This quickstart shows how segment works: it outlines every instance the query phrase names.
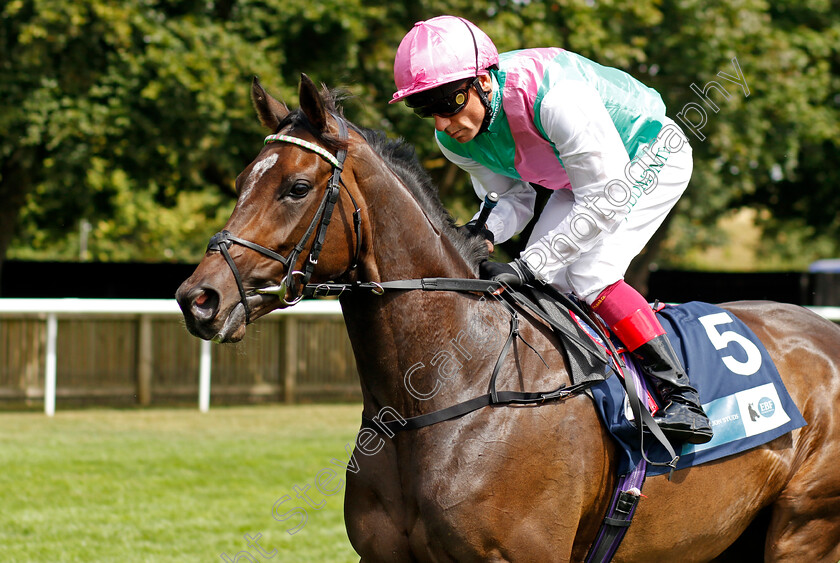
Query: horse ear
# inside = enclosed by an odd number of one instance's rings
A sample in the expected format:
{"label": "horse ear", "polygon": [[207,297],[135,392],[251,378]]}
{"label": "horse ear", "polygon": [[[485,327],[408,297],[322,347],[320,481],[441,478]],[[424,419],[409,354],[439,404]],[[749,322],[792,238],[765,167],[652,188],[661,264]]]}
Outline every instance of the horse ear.
{"label": "horse ear", "polygon": [[281,102],[277,100],[267,93],[260,83],[259,79],[255,76],[252,83],[251,92],[252,102],[256,110],[262,125],[273,132],[277,130],[278,125],[289,112],[288,108]]}
{"label": "horse ear", "polygon": [[316,86],[306,74],[302,73],[300,82],[299,95],[300,107],[310,122],[317,131],[322,132],[326,130],[327,120],[325,105],[321,96]]}

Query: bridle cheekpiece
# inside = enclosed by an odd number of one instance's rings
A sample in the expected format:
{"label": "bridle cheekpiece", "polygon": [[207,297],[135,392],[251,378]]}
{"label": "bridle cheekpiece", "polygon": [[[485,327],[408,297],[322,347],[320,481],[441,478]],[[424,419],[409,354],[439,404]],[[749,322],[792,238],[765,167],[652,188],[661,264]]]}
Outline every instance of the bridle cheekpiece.
{"label": "bridle cheekpiece", "polygon": [[[238,237],[225,230],[216,234],[210,239],[207,250],[220,252],[231,269],[236,282],[246,317],[246,322],[250,322],[250,309],[241,276],[228,250],[234,244],[238,244],[279,262],[285,266],[287,273],[279,285],[256,289],[255,293],[276,295],[287,305],[293,305],[304,297],[303,290],[290,301],[286,298],[289,290],[294,291],[296,286],[295,275],[300,278],[301,289],[308,284],[318,260],[335,206],[340,194],[341,174],[347,153],[346,149],[339,149],[335,155],[318,145],[300,138],[283,134],[274,134],[265,137],[265,144],[272,142],[283,142],[290,143],[317,153],[332,165],[332,173],[320,205],[302,238],[286,257],[261,245]],[[355,269],[358,263],[361,244],[361,212],[352,195],[347,191],[354,205],[354,228],[356,239],[355,255],[349,270]],[[313,233],[315,237],[308,256],[301,270],[293,269]],[[348,136],[347,126],[343,118],[333,115],[339,127],[339,139],[346,140]]]}

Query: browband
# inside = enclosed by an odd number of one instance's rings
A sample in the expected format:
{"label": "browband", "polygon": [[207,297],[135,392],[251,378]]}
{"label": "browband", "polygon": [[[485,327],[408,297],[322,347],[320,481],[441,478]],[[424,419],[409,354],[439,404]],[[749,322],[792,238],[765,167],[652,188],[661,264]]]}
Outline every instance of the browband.
{"label": "browband", "polygon": [[327,160],[334,167],[340,170],[342,169],[342,163],[332,154],[322,147],[300,138],[282,134],[274,134],[266,137],[264,144],[277,141],[288,142],[313,151],[317,153]]}

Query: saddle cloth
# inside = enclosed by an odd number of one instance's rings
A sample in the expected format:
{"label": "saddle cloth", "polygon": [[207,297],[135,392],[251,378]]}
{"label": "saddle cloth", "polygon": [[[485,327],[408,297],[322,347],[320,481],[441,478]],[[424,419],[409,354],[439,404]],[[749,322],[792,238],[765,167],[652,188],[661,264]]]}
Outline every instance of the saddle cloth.
{"label": "saddle cloth", "polygon": [[[785,388],[777,369],[765,348],[752,331],[731,313],[713,305],[701,302],[690,302],[679,306],[666,306],[657,313],[690,378],[691,385],[697,389],[704,409],[709,417],[714,433],[713,439],[705,444],[673,444],[680,458],[676,469],[687,468],[742,452],[768,442],[807,424]],[[641,458],[639,433],[634,423],[624,387],[619,378],[613,377],[593,386],[591,392],[601,417],[620,447],[618,474],[626,474],[634,468]],[[654,462],[668,462],[669,457],[662,446],[646,433],[644,442],[648,459]],[[647,476],[667,473],[667,467],[648,464]],[[629,368],[641,373],[630,354],[622,354]],[[595,332],[576,319],[597,342]]]}

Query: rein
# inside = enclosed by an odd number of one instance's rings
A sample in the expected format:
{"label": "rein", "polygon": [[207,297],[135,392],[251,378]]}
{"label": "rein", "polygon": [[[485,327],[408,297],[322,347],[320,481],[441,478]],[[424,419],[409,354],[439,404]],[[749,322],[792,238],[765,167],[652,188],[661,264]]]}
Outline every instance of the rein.
{"label": "rein", "polygon": [[[250,307],[247,301],[247,293],[238,269],[228,250],[235,243],[251,249],[267,257],[280,262],[285,266],[287,272],[280,285],[257,289],[256,293],[277,295],[286,305],[293,305],[304,297],[304,291],[290,301],[286,297],[290,289],[294,294],[295,276],[299,276],[303,287],[307,286],[317,264],[331,218],[340,193],[341,175],[347,154],[346,149],[340,149],[333,155],[320,146],[300,138],[282,134],[276,134],[265,137],[265,144],[272,142],[287,142],[315,152],[321,156],[332,165],[332,173],[320,205],[302,238],[290,252],[287,257],[256,243],[235,236],[225,229],[211,237],[207,251],[220,251],[231,270],[234,276],[246,317],[246,322],[250,322]],[[361,246],[361,211],[351,193],[347,190],[354,207],[353,219],[356,241],[354,258],[349,269],[354,270],[358,263]],[[315,236],[308,256],[301,270],[295,270],[294,266],[314,232]],[[348,138],[348,128],[343,118],[333,115],[339,127],[339,139],[343,141]]]}
{"label": "rein", "polygon": [[[529,311],[548,325],[564,342],[565,353],[570,354],[569,344],[575,344],[580,352],[587,354],[603,365],[606,373],[601,379],[591,378],[546,392],[496,391],[496,379],[504,359],[514,339],[518,336],[527,346],[532,347],[518,333],[519,318],[516,309],[505,303],[511,315],[510,332],[491,375],[488,393],[449,407],[414,417],[383,422],[362,416],[362,426],[376,430],[377,426],[391,435],[396,432],[420,428],[462,416],[486,406],[510,404],[532,404],[566,398],[584,391],[589,387],[610,376],[610,371],[622,375],[625,366],[611,339],[597,322],[572,299],[547,285],[543,288],[555,302],[585,321],[610,351],[603,355],[600,348],[596,349],[530,300],[521,292],[512,289],[500,282],[480,279],[440,278],[420,278],[385,282],[357,282],[350,284],[310,284],[305,291],[308,296],[315,297],[338,295],[355,289],[368,290],[380,296],[387,290],[455,291],[454,292],[504,294],[520,309]],[[639,425],[639,441],[643,460],[649,465],[670,467],[672,475],[680,458],[651,415],[644,406],[632,378],[624,378],[624,386],[627,392],[628,402]],[[656,441],[662,445],[671,458],[669,462],[655,462],[647,458],[645,446],[645,431],[649,432]]]}

